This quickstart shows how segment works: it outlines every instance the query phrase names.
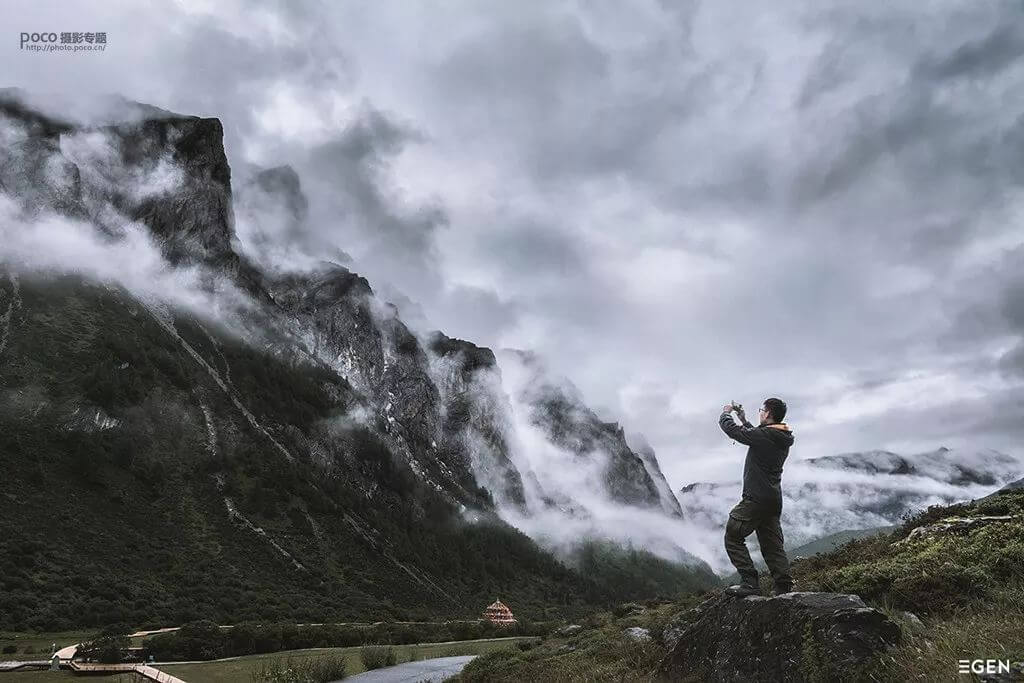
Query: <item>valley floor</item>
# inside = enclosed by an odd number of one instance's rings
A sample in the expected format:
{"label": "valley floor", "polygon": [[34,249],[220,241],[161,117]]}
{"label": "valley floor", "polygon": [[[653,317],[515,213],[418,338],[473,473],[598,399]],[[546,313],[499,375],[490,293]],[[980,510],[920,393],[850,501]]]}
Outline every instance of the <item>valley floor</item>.
{"label": "valley floor", "polygon": [[[388,667],[391,671],[378,681],[420,681],[429,679],[433,669],[435,674],[444,673],[446,677],[454,675],[475,656],[503,649],[514,649],[517,642],[536,640],[528,637],[503,638],[403,645],[392,646],[400,667]],[[256,655],[203,662],[154,665],[159,669],[191,683],[248,683],[261,664],[272,661],[293,662],[321,657],[340,656],[344,658],[347,677],[366,672],[360,656],[361,646],[344,648],[317,648]],[[79,679],[69,671],[26,670],[0,674],[0,683],[68,683]],[[128,683],[130,676],[119,675],[101,678],[104,683]],[[413,667],[400,668],[402,664],[413,664]]]}
{"label": "valley floor", "polygon": [[[347,675],[357,674],[365,671],[360,655],[361,647],[321,648],[256,655],[216,661],[186,664],[164,665],[157,664],[156,668],[192,683],[231,683],[251,680],[252,674],[263,661],[270,660],[291,661],[332,655],[345,657]],[[503,649],[514,649],[516,642],[535,640],[531,638],[500,638],[460,642],[401,645],[392,646],[398,663],[444,657],[458,657],[470,655],[479,655]],[[22,683],[19,679],[10,683]]]}

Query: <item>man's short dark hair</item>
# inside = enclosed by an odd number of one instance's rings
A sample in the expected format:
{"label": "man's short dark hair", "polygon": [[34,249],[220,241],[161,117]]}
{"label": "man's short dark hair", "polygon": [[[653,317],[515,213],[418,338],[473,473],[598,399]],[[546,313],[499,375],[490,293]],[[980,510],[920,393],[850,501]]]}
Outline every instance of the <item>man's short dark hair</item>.
{"label": "man's short dark hair", "polygon": [[765,400],[764,403],[765,408],[769,411],[771,418],[777,422],[782,422],[785,417],[787,411],[787,407],[785,402],[778,398],[773,397]]}

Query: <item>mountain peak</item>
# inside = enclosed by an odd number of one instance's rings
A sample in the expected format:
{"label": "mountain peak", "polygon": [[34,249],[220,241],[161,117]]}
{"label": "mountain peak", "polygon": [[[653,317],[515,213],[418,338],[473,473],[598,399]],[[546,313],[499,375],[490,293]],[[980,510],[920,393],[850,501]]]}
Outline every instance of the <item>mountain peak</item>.
{"label": "mountain peak", "polygon": [[[234,235],[230,169],[223,145],[223,128],[219,119],[185,116],[111,96],[84,100],[81,108],[59,109],[60,96],[34,96],[17,89],[0,90],[0,120],[9,130],[10,144],[0,157],[0,185],[21,200],[23,211],[32,214],[47,210],[100,223],[97,227],[110,234],[118,234],[125,219],[145,224],[171,263],[204,263],[237,277],[243,269],[231,243]],[[66,113],[77,112],[73,119]]]}

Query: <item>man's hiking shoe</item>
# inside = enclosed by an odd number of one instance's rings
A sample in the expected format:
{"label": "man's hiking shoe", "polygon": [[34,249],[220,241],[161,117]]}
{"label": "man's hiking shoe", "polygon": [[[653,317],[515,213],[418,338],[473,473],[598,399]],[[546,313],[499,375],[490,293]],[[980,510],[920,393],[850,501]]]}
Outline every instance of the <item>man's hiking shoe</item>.
{"label": "man's hiking shoe", "polygon": [[725,589],[726,594],[740,597],[744,597],[752,595],[760,595],[760,589],[757,587],[751,586],[744,584],[735,584],[737,585],[732,585]]}
{"label": "man's hiking shoe", "polygon": [[773,596],[777,596],[793,592],[793,586],[783,586],[781,587],[775,587],[773,590]]}

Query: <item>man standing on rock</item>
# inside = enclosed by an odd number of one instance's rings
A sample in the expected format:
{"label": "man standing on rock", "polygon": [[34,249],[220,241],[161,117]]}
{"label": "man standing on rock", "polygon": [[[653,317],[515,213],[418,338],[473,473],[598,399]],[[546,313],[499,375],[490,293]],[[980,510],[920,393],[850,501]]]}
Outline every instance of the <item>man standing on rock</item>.
{"label": "man standing on rock", "polygon": [[[741,577],[741,584],[727,587],[726,593],[739,596],[760,594],[758,574],[746,545],[746,537],[756,532],[762,555],[773,578],[775,595],[792,591],[793,582],[789,572],[789,563],[784,548],[784,540],[780,522],[782,506],[781,481],[782,470],[795,436],[783,421],[788,407],[780,398],[767,398],[759,412],[760,423],[756,428],[748,422],[741,406],[734,404],[725,405],[719,421],[722,430],[732,439],[748,446],[744,467],[742,499],[730,512],[725,534],[725,547],[729,557]],[[734,410],[742,424],[737,424],[730,415]]]}

